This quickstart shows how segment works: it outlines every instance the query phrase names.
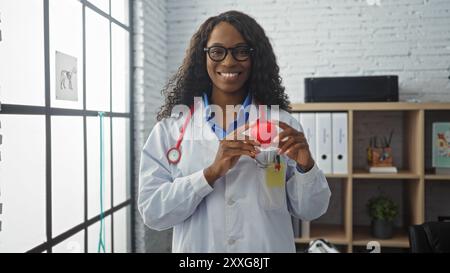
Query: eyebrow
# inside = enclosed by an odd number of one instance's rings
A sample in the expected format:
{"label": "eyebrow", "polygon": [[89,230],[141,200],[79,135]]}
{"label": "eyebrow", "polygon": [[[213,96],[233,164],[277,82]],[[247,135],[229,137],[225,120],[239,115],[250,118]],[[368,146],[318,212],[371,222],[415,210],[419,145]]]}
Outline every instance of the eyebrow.
{"label": "eyebrow", "polygon": [[[241,42],[236,44],[232,47],[243,46],[248,46],[248,44],[244,42]],[[225,46],[221,43],[212,43],[214,44],[210,45],[210,47],[213,46]]]}

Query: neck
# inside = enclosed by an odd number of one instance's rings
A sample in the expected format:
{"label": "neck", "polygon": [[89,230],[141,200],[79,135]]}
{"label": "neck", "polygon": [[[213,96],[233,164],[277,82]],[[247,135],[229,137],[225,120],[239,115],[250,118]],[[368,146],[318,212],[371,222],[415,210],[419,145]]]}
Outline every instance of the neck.
{"label": "neck", "polygon": [[235,112],[226,112],[226,105],[231,105],[236,106],[234,105],[242,104],[244,99],[246,95],[246,92],[244,88],[236,92],[230,93],[223,92],[213,88],[211,99],[211,103],[219,106],[222,110],[223,115],[222,120],[216,120],[223,129],[229,122],[234,120],[237,118]]}
{"label": "neck", "polygon": [[229,93],[218,91],[215,89],[213,89],[211,97],[211,103],[217,105],[221,107],[223,111],[224,114],[226,110],[226,105],[234,105],[242,104],[243,101],[246,95],[247,95],[245,89],[241,89],[241,90],[237,92]]}

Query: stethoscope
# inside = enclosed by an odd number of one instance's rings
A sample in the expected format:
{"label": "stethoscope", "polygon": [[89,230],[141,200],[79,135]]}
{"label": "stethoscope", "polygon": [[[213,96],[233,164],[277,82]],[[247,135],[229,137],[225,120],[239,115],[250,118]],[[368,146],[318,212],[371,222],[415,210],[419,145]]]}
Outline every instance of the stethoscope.
{"label": "stethoscope", "polygon": [[170,163],[175,165],[176,164],[180,161],[181,157],[181,149],[180,149],[183,138],[187,127],[192,115],[193,115],[194,111],[194,106],[191,106],[189,114],[186,119],[180,131],[180,134],[177,141],[175,146],[169,149],[166,155],[169,162]]}

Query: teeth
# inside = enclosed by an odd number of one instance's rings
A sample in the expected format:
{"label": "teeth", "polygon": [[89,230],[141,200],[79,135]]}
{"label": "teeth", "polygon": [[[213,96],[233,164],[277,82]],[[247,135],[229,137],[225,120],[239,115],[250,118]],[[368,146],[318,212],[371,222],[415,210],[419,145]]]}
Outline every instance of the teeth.
{"label": "teeth", "polygon": [[240,74],[238,73],[220,73],[221,75],[227,78],[231,78],[236,77]]}

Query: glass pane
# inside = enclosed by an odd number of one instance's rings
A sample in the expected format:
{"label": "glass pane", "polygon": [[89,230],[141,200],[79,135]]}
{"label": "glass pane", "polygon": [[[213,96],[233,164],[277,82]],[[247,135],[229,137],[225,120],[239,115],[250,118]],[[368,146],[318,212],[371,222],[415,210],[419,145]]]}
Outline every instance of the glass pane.
{"label": "glass pane", "polygon": [[52,251],[54,252],[52,253],[84,253],[84,237],[85,231],[81,231],[70,237],[64,241],[53,247]]}
{"label": "glass pane", "polygon": [[86,100],[88,110],[110,111],[110,51],[109,28],[109,21],[89,9],[86,9]]}
{"label": "glass pane", "polygon": [[114,213],[114,253],[124,253],[131,252],[131,246],[130,242],[131,238],[130,233],[131,232],[130,225],[130,205]]}
{"label": "glass pane", "polygon": [[[91,253],[96,253],[98,252],[100,225],[100,221],[99,221],[89,227],[88,230],[88,252]],[[105,247],[106,253],[111,253],[111,217],[107,216],[104,220],[105,228]]]}
{"label": "glass pane", "polygon": [[125,118],[113,118],[113,166],[114,206],[116,206],[121,203],[125,202],[130,196],[130,148],[129,119]]}
{"label": "glass pane", "polygon": [[46,214],[45,197],[46,171],[45,120],[43,116],[0,115],[1,126],[0,131],[2,137],[0,169],[0,203],[2,203],[2,230],[0,234],[0,252],[25,252],[45,242],[46,238]]}
{"label": "glass pane", "polygon": [[45,103],[44,51],[43,8],[43,4],[41,0],[23,0],[5,1],[1,0],[0,5],[1,21],[0,26],[2,39],[0,42],[0,101],[5,104],[36,105],[43,106]]}
{"label": "glass pane", "polygon": [[56,236],[76,226],[84,221],[84,152],[83,129],[83,121],[82,117],[52,117],[52,208],[53,234]]}
{"label": "glass pane", "polygon": [[[92,3],[94,5],[98,8],[105,12],[105,13],[109,14],[109,1],[111,0],[89,0],[88,2]],[[113,0],[113,2],[116,1],[118,0]]]}
{"label": "glass pane", "polygon": [[[98,117],[87,117],[87,150],[88,198],[88,218],[90,219],[100,214],[100,139],[100,126]],[[110,132],[110,118],[104,118],[104,194],[103,205],[104,211],[111,209],[111,179]]]}
{"label": "glass pane", "polygon": [[113,112],[129,112],[129,99],[130,95],[129,80],[129,74],[130,70],[129,63],[129,32],[114,24],[112,26],[112,96],[112,100]]}
{"label": "glass pane", "polygon": [[[51,107],[83,109],[83,69],[82,24],[82,6],[79,1],[69,0],[52,0],[49,2],[50,22],[50,79],[51,101]],[[72,66],[63,59],[56,57],[57,52],[76,58],[76,66]],[[77,94],[76,99],[67,96],[73,92]]]}
{"label": "glass pane", "polygon": [[130,24],[129,23],[129,1],[127,0],[112,0],[111,3],[111,11],[112,17],[116,19],[120,22],[126,25]]}

